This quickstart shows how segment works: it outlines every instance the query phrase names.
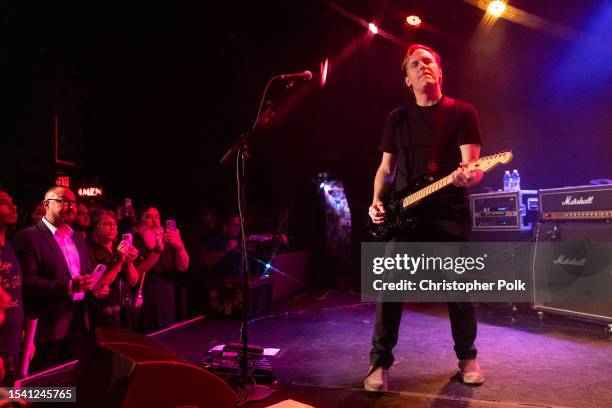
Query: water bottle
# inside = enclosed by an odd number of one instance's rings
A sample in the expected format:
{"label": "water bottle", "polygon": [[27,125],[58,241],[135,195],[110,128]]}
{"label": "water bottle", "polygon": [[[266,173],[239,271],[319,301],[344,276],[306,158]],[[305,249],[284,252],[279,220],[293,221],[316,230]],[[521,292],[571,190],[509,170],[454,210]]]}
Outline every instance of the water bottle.
{"label": "water bottle", "polygon": [[520,189],[520,175],[517,169],[514,169],[511,175],[511,182],[510,180],[511,186],[511,191],[519,191]]}
{"label": "water bottle", "polygon": [[510,185],[511,175],[509,171],[505,171],[503,178],[503,192],[510,191]]}

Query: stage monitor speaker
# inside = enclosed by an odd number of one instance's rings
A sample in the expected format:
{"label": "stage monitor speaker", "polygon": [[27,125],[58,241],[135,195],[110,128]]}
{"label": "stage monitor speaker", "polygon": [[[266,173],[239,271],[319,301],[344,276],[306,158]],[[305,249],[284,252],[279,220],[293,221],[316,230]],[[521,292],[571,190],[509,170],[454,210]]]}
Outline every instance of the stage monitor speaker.
{"label": "stage monitor speaker", "polygon": [[[592,242],[612,242],[612,223],[588,222],[555,223],[537,223],[535,234],[536,244],[534,251],[533,268],[534,278],[554,285],[558,276],[571,274],[573,276],[582,276],[587,279],[589,274],[596,271],[591,271],[586,267],[571,264],[565,265],[559,261],[560,257],[585,259],[586,265],[606,265],[610,268],[610,253],[604,253],[595,246],[585,244]],[[538,288],[534,288],[533,299],[533,308],[537,310],[555,314],[565,315],[595,321],[612,322],[612,275],[608,275],[610,279],[607,283],[598,281],[596,290],[609,290],[611,300],[607,302],[597,301],[580,301],[570,302],[565,299],[551,299],[551,293],[542,293]],[[558,242],[562,244],[554,249],[538,244],[549,242]],[[558,268],[572,269],[566,273]],[[587,297],[583,293],[582,298]]]}
{"label": "stage monitor speaker", "polygon": [[96,328],[96,339],[90,342],[79,361],[75,370],[74,385],[76,383],[77,407],[120,407],[124,408],[143,407],[175,408],[180,407],[234,407],[238,396],[224,381],[210,373],[194,365],[185,362],[153,339],[137,333],[115,328]]}

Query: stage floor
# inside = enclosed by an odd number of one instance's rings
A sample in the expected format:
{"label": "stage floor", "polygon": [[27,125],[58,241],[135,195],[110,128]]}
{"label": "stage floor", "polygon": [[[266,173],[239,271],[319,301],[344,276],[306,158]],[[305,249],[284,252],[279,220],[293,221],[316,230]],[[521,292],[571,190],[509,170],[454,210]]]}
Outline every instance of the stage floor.
{"label": "stage floor", "polygon": [[[478,358],[486,374],[486,383],[479,387],[465,386],[454,377],[456,363],[445,304],[407,304],[400,329],[400,341],[395,351],[396,361],[390,372],[390,392],[384,396],[370,395],[363,391],[363,378],[369,367],[368,357],[375,310],[375,304],[361,304],[358,296],[351,292],[312,292],[278,304],[267,314],[251,321],[249,328],[250,343],[282,350],[270,359],[279,382],[272,384],[273,394],[265,400],[248,405],[254,407],[265,407],[289,399],[317,407],[612,407],[612,341],[602,323],[590,324],[558,316],[546,316],[541,322],[534,311],[524,310],[513,317],[509,307],[478,306]],[[207,351],[216,345],[239,341],[239,321],[205,319],[156,336],[160,341],[189,362],[199,364],[205,357]]]}
{"label": "stage floor", "polygon": [[[406,304],[400,331],[400,339],[395,351],[396,361],[390,372],[390,392],[385,395],[374,395],[363,392],[363,378],[369,367],[368,357],[376,305],[361,303],[355,293],[331,291],[326,292],[309,292],[277,304],[266,314],[251,320],[249,327],[250,344],[281,349],[277,355],[269,358],[278,379],[269,398],[247,405],[254,408],[266,407],[290,399],[316,407],[475,407],[479,408],[502,407],[612,407],[612,338],[605,332],[605,324],[583,322],[559,316],[546,315],[541,321],[533,310],[526,308],[514,315],[506,305],[478,305],[477,312],[479,323],[477,340],[478,358],[486,374],[486,382],[480,387],[465,386],[455,378],[456,359],[453,350],[446,304]],[[239,340],[240,321],[205,318],[186,323],[154,336],[169,349],[191,363],[201,365],[211,347]],[[70,374],[68,365],[53,377],[41,377],[36,385],[64,385]]]}

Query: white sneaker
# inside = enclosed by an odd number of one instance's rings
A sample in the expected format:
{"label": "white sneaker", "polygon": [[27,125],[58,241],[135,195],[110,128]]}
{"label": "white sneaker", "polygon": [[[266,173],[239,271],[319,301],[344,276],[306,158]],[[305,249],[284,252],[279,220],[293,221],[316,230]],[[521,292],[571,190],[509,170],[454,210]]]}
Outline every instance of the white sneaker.
{"label": "white sneaker", "polygon": [[364,388],[366,392],[373,392],[384,393],[388,391],[388,369],[378,367],[372,371],[371,367],[369,373],[364,381]]}
{"label": "white sneaker", "polygon": [[463,383],[471,385],[481,385],[484,381],[484,373],[478,363],[475,359],[468,359],[464,360],[459,360],[458,364],[459,374],[461,379]]}

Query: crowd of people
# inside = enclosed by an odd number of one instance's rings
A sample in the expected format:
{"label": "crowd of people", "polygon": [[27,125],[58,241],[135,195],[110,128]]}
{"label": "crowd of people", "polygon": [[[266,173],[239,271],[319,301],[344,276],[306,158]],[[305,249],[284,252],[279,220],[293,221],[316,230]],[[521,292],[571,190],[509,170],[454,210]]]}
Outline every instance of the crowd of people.
{"label": "crowd of people", "polygon": [[[41,202],[29,210],[19,222],[17,207],[9,193],[0,189],[0,385],[10,386],[19,378],[22,361],[31,361],[32,371],[41,370],[78,357],[80,351],[95,327],[112,326],[149,333],[167,327],[188,314],[195,315],[203,312],[209,291],[205,290],[209,278],[220,279],[241,273],[240,219],[233,212],[224,216],[218,229],[214,210],[207,208],[183,234],[173,219],[162,220],[159,209],[154,205],[144,205],[137,211],[130,205],[110,209],[93,202],[89,203],[78,201],[73,191],[66,187],[52,186],[44,195]],[[34,348],[23,348],[26,335],[27,319],[37,319]]]}

